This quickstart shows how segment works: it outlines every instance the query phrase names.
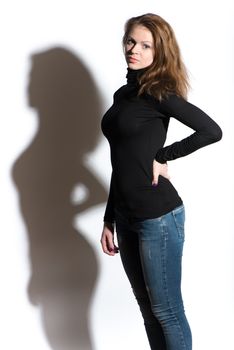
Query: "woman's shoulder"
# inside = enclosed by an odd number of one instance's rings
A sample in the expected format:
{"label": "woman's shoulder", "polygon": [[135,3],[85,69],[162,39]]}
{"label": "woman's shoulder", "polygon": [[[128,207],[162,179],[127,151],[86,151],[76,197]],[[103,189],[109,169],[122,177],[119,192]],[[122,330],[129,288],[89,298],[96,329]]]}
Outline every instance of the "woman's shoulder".
{"label": "woman's shoulder", "polygon": [[162,110],[167,110],[181,108],[187,104],[188,103],[186,99],[174,93],[171,93],[165,96],[160,100],[153,96],[152,95],[148,96],[148,100],[149,98],[157,107],[158,108]]}
{"label": "woman's shoulder", "polygon": [[184,98],[174,93],[170,93],[159,100],[159,99],[152,95],[148,94],[144,94],[144,98],[151,107],[155,109],[159,112],[166,117],[170,117],[174,115],[174,114],[178,114],[187,109],[188,103],[188,101]]}
{"label": "woman's shoulder", "polygon": [[126,85],[124,85],[120,87],[115,91],[113,96],[115,97],[119,95],[124,89],[125,91]]}

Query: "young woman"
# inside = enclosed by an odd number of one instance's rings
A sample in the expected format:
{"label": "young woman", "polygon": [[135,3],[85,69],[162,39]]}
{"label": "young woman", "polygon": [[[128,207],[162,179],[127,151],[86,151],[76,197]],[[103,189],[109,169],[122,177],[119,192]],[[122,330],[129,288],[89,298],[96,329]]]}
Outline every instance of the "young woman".
{"label": "young woman", "polygon": [[[150,345],[152,350],[192,350],[192,340],[190,328],[185,315],[181,293],[181,263],[184,238],[184,229],[185,211],[183,201],[170,181],[167,166],[167,162],[190,154],[200,148],[220,140],[222,136],[221,128],[203,111],[186,100],[189,85],[185,66],[182,61],[179,48],[172,28],[163,18],[154,14],[146,14],[129,19],[126,24],[123,40],[124,51],[128,68],[127,83],[115,92],[113,104],[102,119],[102,131],[109,141],[111,152],[112,173],[109,196],[104,217],[104,226],[101,239],[103,251],[107,254],[113,256],[120,250],[121,259],[141,311]],[[170,117],[173,117],[194,130],[191,135],[168,146],[163,146],[166,138]],[[117,231],[118,248],[114,243],[114,223]]]}

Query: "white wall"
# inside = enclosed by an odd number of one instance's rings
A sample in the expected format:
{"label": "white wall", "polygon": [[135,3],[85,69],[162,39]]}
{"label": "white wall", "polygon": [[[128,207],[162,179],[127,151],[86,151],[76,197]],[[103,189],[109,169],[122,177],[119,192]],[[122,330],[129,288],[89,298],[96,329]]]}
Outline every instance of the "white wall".
{"label": "white wall", "polygon": [[[188,157],[171,162],[169,168],[173,182],[185,202],[186,210],[186,241],[183,265],[183,291],[186,310],[192,328],[195,350],[217,350],[234,348],[233,337],[233,236],[233,120],[232,102],[234,89],[233,76],[233,7],[230,1],[169,1],[101,1],[97,2],[43,0],[39,1],[22,0],[1,2],[0,15],[1,50],[0,72],[1,144],[1,238],[0,251],[1,283],[0,310],[1,330],[0,347],[9,350],[17,348],[40,350],[84,350],[129,349],[140,350],[148,348],[140,314],[121,266],[119,256],[112,258],[102,255],[99,242],[110,173],[109,150],[107,142],[99,132],[97,125],[98,119],[112,101],[112,94],[125,80],[126,68],[121,49],[121,41],[124,23],[129,17],[148,12],[155,12],[169,21],[175,30],[185,62],[190,71],[192,88],[189,100],[204,110],[219,123],[223,130],[223,141],[198,151]],[[72,115],[49,102],[46,106],[38,98],[43,96],[45,85],[39,86],[40,74],[34,77],[34,87],[29,87],[32,56],[40,53],[47,59],[48,49],[62,48],[62,55],[72,53],[76,63],[67,70],[75,74],[80,70],[88,80],[90,88],[99,92],[97,96],[89,95],[91,104],[95,103],[100,116],[95,119],[93,126],[90,106],[88,102],[80,98],[79,102],[82,106],[83,126],[88,127],[95,140],[89,139],[83,149],[87,150],[84,159],[79,153],[84,135]],[[89,186],[96,188],[97,194],[91,205],[78,215],[76,206],[73,213],[71,201],[78,204],[86,194],[84,186],[86,177],[90,177]],[[192,131],[173,120],[170,126],[168,142],[187,136]],[[62,198],[61,187],[68,179],[74,186]],[[70,140],[73,158],[66,169],[67,154]],[[50,71],[45,71],[44,82],[49,80]],[[89,335],[85,326],[85,314],[88,318]],[[79,106],[74,103],[73,110],[79,111]],[[71,128],[71,119],[77,129]],[[55,189],[50,198],[50,188]],[[72,167],[76,160],[81,163]],[[86,120],[86,111],[91,118]],[[87,341],[90,336],[92,347]],[[58,190],[60,197],[55,199]]]}

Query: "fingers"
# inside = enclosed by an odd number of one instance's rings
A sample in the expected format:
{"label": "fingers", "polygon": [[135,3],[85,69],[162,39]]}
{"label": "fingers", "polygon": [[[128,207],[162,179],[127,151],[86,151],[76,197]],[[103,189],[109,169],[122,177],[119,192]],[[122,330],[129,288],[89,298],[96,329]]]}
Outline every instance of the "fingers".
{"label": "fingers", "polygon": [[170,177],[168,173],[168,167],[167,163],[162,164],[154,160],[153,163],[153,177],[152,184],[153,186],[157,186],[159,178],[159,174],[160,175],[170,180]]}
{"label": "fingers", "polygon": [[103,252],[109,255],[114,255],[112,254],[111,254],[113,249],[115,248],[108,242],[108,239],[106,235],[104,235],[106,234],[102,235],[101,242]]}
{"label": "fingers", "polygon": [[168,165],[166,164],[161,164],[163,165],[162,170],[162,171],[161,175],[168,179],[170,179],[170,177],[168,173]]}
{"label": "fingers", "polygon": [[157,186],[158,182],[159,173],[160,169],[159,167],[159,163],[154,160],[153,163],[153,177],[152,184],[153,186]]}
{"label": "fingers", "polygon": [[118,247],[114,244],[114,236],[113,234],[108,228],[104,227],[101,239],[101,243],[103,252],[111,256],[114,256],[119,251]]}
{"label": "fingers", "polygon": [[154,174],[153,177],[152,184],[153,186],[157,186],[158,182],[158,177],[159,175],[158,174]]}

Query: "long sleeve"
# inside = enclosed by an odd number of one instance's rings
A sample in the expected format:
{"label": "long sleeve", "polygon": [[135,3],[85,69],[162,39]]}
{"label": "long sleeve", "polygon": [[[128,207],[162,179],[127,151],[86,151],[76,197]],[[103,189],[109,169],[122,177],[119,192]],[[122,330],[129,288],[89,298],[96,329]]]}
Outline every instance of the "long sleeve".
{"label": "long sleeve", "polygon": [[114,204],[113,184],[113,172],[112,172],[110,184],[109,194],[105,211],[104,216],[104,222],[108,222],[113,223],[115,221]]}
{"label": "long sleeve", "polygon": [[171,95],[168,99],[160,103],[160,110],[165,116],[169,117],[173,117],[194,130],[195,132],[180,141],[174,143],[170,145],[164,147],[158,150],[156,154],[155,158],[158,162],[162,163],[182,157],[187,155],[205,146],[213,143],[219,141],[222,137],[222,131],[218,124],[213,120],[203,111],[197,107],[192,104],[188,102],[184,99],[175,95]]}

